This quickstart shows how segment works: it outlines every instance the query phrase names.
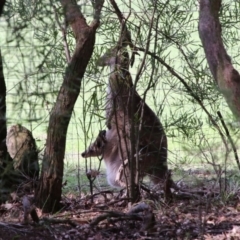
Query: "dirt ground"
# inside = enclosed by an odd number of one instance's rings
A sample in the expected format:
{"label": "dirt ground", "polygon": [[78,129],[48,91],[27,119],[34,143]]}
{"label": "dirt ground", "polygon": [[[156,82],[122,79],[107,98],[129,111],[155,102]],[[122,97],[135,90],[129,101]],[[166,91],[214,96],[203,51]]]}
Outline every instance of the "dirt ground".
{"label": "dirt ground", "polygon": [[87,195],[78,196],[69,194],[62,197],[62,202],[65,207],[55,215],[43,214],[40,209],[35,209],[39,218],[39,223],[34,223],[29,214],[28,221],[24,221],[24,213],[21,199],[0,205],[0,240],[8,240],[12,239],[31,240],[70,239],[74,240],[81,239],[85,240],[120,239],[162,239],[166,240],[175,239],[227,239],[231,240],[240,239],[240,192],[237,186],[220,193],[219,188],[211,185],[208,180],[208,184],[204,183],[188,187],[184,186],[177,190],[172,190],[171,198],[166,202],[163,190],[142,190],[141,195],[141,201],[131,206],[127,202],[125,195],[115,191],[108,190],[96,193],[93,196]]}
{"label": "dirt ground", "polygon": [[20,203],[15,203],[1,206],[0,239],[6,240],[15,239],[29,240],[34,239],[44,240],[53,239],[94,239],[98,240],[103,239],[240,239],[240,208],[238,196],[234,196],[230,203],[224,204],[215,197],[193,199],[193,196],[184,196],[176,197],[171,204],[164,204],[162,200],[154,200],[146,199],[130,208],[126,207],[125,200],[118,199],[113,195],[108,193],[101,196],[97,195],[92,204],[90,197],[76,198],[67,198],[63,199],[66,209],[54,215],[44,215],[38,210],[40,221],[38,224],[32,222],[29,215],[29,222],[24,224],[23,221],[23,211]]}

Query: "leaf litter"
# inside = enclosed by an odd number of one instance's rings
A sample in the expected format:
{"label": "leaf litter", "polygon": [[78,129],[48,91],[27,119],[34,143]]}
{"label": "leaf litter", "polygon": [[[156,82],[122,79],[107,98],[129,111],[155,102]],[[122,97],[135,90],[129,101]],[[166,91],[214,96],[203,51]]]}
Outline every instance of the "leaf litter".
{"label": "leaf litter", "polygon": [[204,239],[240,239],[240,212],[239,191],[236,191],[224,201],[222,195],[215,189],[211,191],[207,185],[199,187],[197,186],[191,187],[185,187],[180,190],[172,190],[172,199],[170,203],[166,203],[163,191],[146,190],[141,190],[141,201],[130,206],[125,195],[115,191],[109,190],[96,193],[92,195],[87,195],[77,196],[68,194],[62,197],[63,209],[57,213],[52,215],[48,214],[43,214],[40,209],[35,208],[39,221],[38,223],[33,221],[31,214],[26,218],[22,201],[16,199],[0,206],[0,239],[25,239],[29,240],[34,239],[79,239],[98,240],[107,239],[111,240],[118,239]]}

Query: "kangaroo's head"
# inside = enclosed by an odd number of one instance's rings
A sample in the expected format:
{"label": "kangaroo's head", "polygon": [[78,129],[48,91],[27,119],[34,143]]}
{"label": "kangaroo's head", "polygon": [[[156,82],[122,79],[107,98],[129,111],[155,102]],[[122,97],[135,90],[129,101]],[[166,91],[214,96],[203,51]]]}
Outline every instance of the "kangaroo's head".
{"label": "kangaroo's head", "polygon": [[106,137],[106,130],[101,130],[103,131],[100,131],[95,141],[92,143],[90,145],[81,155],[83,158],[94,157],[103,155],[104,148],[107,142]]}
{"label": "kangaroo's head", "polygon": [[131,76],[129,72],[129,63],[130,65],[129,55],[127,50],[124,46],[124,48],[114,47],[114,48],[107,50],[107,52],[102,56],[98,59],[97,64],[98,66],[102,66],[102,67],[106,66],[110,67],[110,71],[111,73],[109,79],[110,87],[112,92],[119,93],[119,91],[126,90],[127,90],[134,85],[133,84]]}
{"label": "kangaroo's head", "polygon": [[129,55],[127,50],[125,47],[121,47],[117,46],[116,47],[108,49],[105,54],[100,57],[97,62],[97,66],[103,67],[108,66],[113,70],[115,70],[119,68],[127,70],[129,69]]}

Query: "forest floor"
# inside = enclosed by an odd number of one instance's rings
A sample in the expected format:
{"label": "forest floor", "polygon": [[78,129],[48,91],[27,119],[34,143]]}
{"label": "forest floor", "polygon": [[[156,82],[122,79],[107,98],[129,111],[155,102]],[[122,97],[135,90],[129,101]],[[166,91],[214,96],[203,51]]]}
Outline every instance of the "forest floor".
{"label": "forest floor", "polygon": [[220,189],[216,182],[206,181],[202,181],[201,184],[193,185],[181,185],[179,190],[173,190],[171,201],[166,203],[163,191],[158,191],[153,189],[149,192],[145,190],[141,191],[142,200],[131,206],[128,205],[123,192],[115,192],[107,190],[90,195],[86,195],[78,196],[69,194],[62,197],[62,202],[64,206],[63,210],[54,215],[42,214],[40,209],[36,209],[38,215],[40,220],[39,223],[34,223],[29,215],[28,222],[24,221],[24,217],[22,202],[17,200],[4,204],[0,205],[0,240],[21,239],[21,240],[80,239],[96,240],[109,239],[207,239],[240,239],[240,189],[235,185],[234,189],[228,184],[225,190],[220,193]]}

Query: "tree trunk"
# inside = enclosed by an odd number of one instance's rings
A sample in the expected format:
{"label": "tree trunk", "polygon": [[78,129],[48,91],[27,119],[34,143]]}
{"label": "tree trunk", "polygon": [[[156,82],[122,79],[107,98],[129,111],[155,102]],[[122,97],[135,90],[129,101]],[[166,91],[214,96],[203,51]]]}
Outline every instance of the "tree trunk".
{"label": "tree trunk", "polygon": [[[0,203],[4,202],[8,199],[9,193],[10,193],[14,183],[16,183],[13,172],[13,163],[11,158],[8,153],[6,143],[7,128],[6,117],[6,87],[4,75],[3,70],[3,61],[1,51],[0,49]],[[1,16],[5,2],[5,0],[4,0],[0,2],[0,16]]]}
{"label": "tree trunk", "polygon": [[99,6],[95,6],[95,19],[92,24],[88,26],[85,19],[75,1],[71,0],[61,0],[61,2],[67,22],[70,24],[76,39],[76,48],[72,58],[66,70],[64,79],[55,104],[52,110],[50,117],[48,130],[46,147],[43,160],[42,169],[39,186],[35,194],[37,205],[42,208],[44,212],[53,212],[59,209],[61,197],[63,170],[63,161],[65,152],[66,138],[68,126],[74,106],[80,91],[81,81],[83,77],[88,63],[91,57],[94,47],[96,30],[99,25],[99,15],[104,1],[98,1]]}
{"label": "tree trunk", "polygon": [[[7,159],[7,154],[9,158],[9,156],[7,152],[6,141],[7,130],[6,117],[6,87],[4,75],[3,70],[3,63],[1,51],[0,49],[0,161],[4,159]],[[2,0],[0,4],[0,16],[1,16],[5,2],[5,0]],[[1,165],[1,161],[0,163]]]}
{"label": "tree trunk", "polygon": [[240,119],[240,76],[238,72],[234,68],[231,62],[231,59],[225,50],[221,36],[221,25],[219,19],[219,11],[221,7],[221,0],[200,0],[199,28],[199,33],[203,46],[205,53],[210,69],[215,81],[216,81],[220,90],[223,94],[230,108],[235,115]]}
{"label": "tree trunk", "polygon": [[0,17],[2,13],[3,12],[3,8],[5,4],[6,0],[1,0],[0,5]]}

